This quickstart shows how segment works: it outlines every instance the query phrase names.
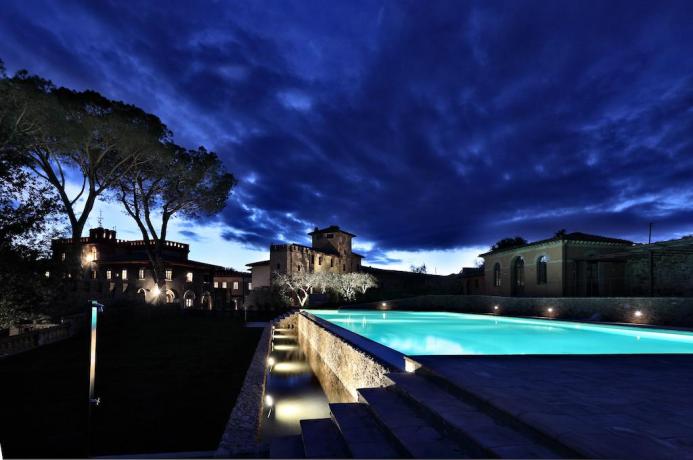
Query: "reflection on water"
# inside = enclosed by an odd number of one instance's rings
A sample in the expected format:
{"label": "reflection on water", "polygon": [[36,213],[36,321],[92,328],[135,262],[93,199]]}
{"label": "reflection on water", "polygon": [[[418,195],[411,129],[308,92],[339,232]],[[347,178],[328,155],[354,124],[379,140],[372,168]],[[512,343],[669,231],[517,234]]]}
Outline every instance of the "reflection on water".
{"label": "reflection on water", "polygon": [[[343,396],[348,394],[313,351],[308,347],[300,346],[296,330],[276,329],[273,336],[271,351],[267,362],[268,372],[265,391],[266,395],[260,432],[260,440],[267,440],[271,437],[300,434],[300,419],[326,418],[330,415],[328,403],[346,401]],[[313,369],[318,369],[321,381],[324,377],[331,391],[325,392]]]}

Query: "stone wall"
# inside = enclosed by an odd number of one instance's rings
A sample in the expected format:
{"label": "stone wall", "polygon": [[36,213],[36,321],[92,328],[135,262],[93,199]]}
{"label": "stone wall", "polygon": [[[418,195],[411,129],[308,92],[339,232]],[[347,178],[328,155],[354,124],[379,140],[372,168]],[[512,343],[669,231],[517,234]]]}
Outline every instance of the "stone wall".
{"label": "stone wall", "polygon": [[298,318],[299,341],[306,347],[310,347],[320,358],[324,364],[339,380],[341,384],[351,396],[354,403],[358,398],[356,390],[360,388],[367,388],[380,387],[386,385],[385,376],[389,371],[387,367],[373,357],[301,314]]}
{"label": "stone wall", "polygon": [[[693,298],[671,297],[630,297],[626,298],[612,297],[605,298],[595,297],[547,297],[541,298],[462,295],[425,295],[414,297],[390,300],[383,303],[377,302],[348,306],[352,308],[399,309],[422,310],[440,310],[482,314],[497,314],[509,316],[536,316],[570,320],[586,320],[610,322],[620,322],[685,327],[693,327]],[[636,316],[635,311],[640,311],[641,316]]]}
{"label": "stone wall", "polygon": [[[652,282],[654,295],[668,295],[693,296],[693,253],[689,254],[682,253],[678,254],[664,254],[654,253],[652,262],[653,268],[653,277]],[[648,295],[650,291],[650,260],[648,254],[643,253],[636,257],[630,258],[626,265],[626,276],[628,293],[634,295]]]}
{"label": "stone wall", "polygon": [[80,327],[83,320],[80,316],[79,318],[72,321],[67,321],[62,324],[52,325],[42,325],[36,329],[22,332],[18,334],[0,338],[0,358],[13,355],[66,339],[76,334]]}

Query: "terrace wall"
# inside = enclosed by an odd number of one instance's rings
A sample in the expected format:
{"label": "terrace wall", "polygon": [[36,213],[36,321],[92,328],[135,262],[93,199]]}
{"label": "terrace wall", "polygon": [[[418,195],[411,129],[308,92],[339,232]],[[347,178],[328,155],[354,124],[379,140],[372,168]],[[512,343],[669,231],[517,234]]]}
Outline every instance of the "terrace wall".
{"label": "terrace wall", "polygon": [[[439,310],[483,314],[496,314],[510,316],[538,316],[569,320],[585,320],[611,322],[622,322],[681,327],[693,327],[693,298],[672,297],[513,297],[471,295],[425,295],[349,306],[344,308],[408,309],[413,310]],[[638,317],[634,316],[637,310],[643,314]],[[552,308],[553,312],[548,312],[548,308]]]}

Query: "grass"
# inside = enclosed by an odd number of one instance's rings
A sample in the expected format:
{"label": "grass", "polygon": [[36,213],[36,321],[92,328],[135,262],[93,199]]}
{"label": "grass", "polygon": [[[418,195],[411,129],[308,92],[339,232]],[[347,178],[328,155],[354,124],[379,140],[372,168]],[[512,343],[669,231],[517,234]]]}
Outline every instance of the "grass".
{"label": "grass", "polygon": [[[99,318],[96,394],[103,402],[94,410],[92,455],[215,450],[241,386],[261,330],[244,328],[241,319],[203,315],[184,315],[179,311],[125,310],[107,312]],[[88,405],[88,334],[84,333],[74,338],[0,361],[0,443],[4,457],[85,457]]]}

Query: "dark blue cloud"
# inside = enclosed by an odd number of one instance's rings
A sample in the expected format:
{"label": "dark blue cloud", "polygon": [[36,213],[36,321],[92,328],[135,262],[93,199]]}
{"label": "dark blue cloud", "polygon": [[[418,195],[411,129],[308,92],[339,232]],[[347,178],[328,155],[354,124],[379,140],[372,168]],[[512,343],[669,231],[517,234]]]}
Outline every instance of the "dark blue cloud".
{"label": "dark blue cloud", "polygon": [[179,142],[212,146],[242,181],[220,219],[231,227],[224,237],[258,247],[281,239],[302,240],[307,227],[337,223],[375,244],[368,258],[388,263],[385,250],[439,249],[488,244],[504,236],[522,234],[531,239],[544,237],[561,228],[643,240],[651,220],[661,238],[693,232],[693,30],[693,6],[688,2],[491,2],[339,2],[200,3],[42,2],[7,2],[0,23],[0,55],[11,69],[26,68],[69,86],[94,89],[157,113],[173,129]]}

